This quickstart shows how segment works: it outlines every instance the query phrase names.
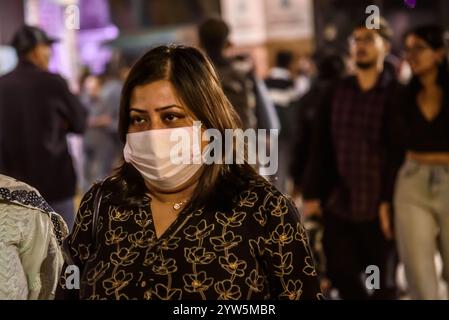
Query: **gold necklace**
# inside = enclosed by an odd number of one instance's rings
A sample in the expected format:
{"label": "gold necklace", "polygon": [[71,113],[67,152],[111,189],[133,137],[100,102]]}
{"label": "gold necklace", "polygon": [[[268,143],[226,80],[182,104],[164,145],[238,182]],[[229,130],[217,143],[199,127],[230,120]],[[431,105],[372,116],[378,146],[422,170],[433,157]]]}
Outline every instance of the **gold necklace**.
{"label": "gold necklace", "polygon": [[188,200],[184,200],[179,202],[165,202],[167,203],[173,206],[172,207],[172,208],[177,211],[181,208],[183,204],[187,203],[190,200],[186,199]]}
{"label": "gold necklace", "polygon": [[[174,210],[177,211],[180,209],[181,209],[182,205],[188,202],[189,200],[190,199],[186,199],[178,202],[171,202],[163,201],[154,196],[157,199],[161,202],[165,204],[167,204],[171,205]],[[150,196],[149,194],[150,198],[151,198],[151,193]]]}

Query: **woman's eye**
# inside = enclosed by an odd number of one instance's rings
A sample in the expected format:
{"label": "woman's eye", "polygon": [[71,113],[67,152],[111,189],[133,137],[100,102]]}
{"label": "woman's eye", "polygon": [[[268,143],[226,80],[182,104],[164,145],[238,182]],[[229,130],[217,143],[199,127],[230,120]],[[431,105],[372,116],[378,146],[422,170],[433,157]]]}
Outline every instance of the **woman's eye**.
{"label": "woman's eye", "polygon": [[146,119],[142,118],[144,117],[139,117],[135,116],[137,117],[133,117],[131,118],[131,122],[133,125],[137,125],[145,123]]}
{"label": "woman's eye", "polygon": [[168,113],[163,115],[163,120],[167,122],[171,122],[175,121],[184,117],[184,116],[178,114],[172,113]]}

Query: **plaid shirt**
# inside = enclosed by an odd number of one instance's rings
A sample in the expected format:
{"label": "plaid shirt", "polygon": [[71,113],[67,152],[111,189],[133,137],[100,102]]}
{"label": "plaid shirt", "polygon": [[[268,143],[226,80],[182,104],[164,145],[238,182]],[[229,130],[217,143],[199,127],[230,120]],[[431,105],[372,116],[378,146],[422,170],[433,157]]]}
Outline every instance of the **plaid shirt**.
{"label": "plaid shirt", "polygon": [[382,72],[376,85],[368,91],[362,91],[359,86],[356,77],[348,77],[340,81],[335,87],[332,94],[317,116],[317,132],[308,166],[304,197],[309,200],[319,198],[324,201],[326,210],[346,220],[357,222],[371,221],[377,218],[379,205],[381,200],[385,155],[384,131],[385,125],[385,112],[388,99],[396,85],[393,75],[388,72]]}

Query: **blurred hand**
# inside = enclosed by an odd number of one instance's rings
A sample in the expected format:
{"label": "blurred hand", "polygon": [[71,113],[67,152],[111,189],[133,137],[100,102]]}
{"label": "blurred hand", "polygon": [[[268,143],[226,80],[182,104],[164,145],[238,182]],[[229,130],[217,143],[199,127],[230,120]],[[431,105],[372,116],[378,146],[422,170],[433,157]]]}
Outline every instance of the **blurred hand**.
{"label": "blurred hand", "polygon": [[315,199],[313,200],[305,200],[303,203],[303,210],[304,214],[306,217],[317,216],[321,216],[322,214],[321,210],[320,201]]}
{"label": "blurred hand", "polygon": [[392,240],[394,237],[393,229],[391,221],[391,211],[390,204],[388,203],[382,203],[380,206],[379,213],[380,225],[382,232],[384,236],[387,240]]}

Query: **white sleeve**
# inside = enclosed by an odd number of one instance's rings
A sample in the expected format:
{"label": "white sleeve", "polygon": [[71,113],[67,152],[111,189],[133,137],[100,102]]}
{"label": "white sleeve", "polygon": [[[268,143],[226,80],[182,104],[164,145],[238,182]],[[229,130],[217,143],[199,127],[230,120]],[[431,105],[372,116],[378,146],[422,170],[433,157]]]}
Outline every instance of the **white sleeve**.
{"label": "white sleeve", "polygon": [[51,228],[51,232],[50,241],[49,240],[47,255],[41,266],[41,281],[42,287],[39,296],[39,300],[53,300],[55,296],[56,289],[60,275],[60,273],[64,263],[64,260],[59,246]]}
{"label": "white sleeve", "polygon": [[28,297],[29,300],[34,300],[38,299],[42,287],[41,278],[41,267],[43,262],[47,256],[51,237],[51,224],[49,216],[38,211],[30,214],[29,224],[24,235],[20,248],[20,257],[25,274],[27,279],[29,292]]}

